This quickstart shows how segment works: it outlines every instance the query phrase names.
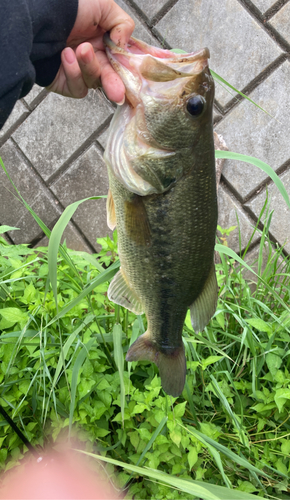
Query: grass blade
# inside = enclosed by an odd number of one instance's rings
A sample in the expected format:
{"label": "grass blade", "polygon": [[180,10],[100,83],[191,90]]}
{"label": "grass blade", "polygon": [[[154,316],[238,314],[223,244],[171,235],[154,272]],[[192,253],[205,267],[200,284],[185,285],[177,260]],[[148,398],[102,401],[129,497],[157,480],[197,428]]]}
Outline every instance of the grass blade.
{"label": "grass blade", "polygon": [[92,345],[95,341],[95,339],[90,339],[83,347],[79,353],[75,361],[72,373],[71,386],[71,398],[69,416],[69,438],[71,434],[73,416],[75,405],[76,394],[77,386],[77,382],[79,371],[85,360],[88,352]]}
{"label": "grass blade", "polygon": [[147,444],[141,455],[138,460],[136,465],[138,466],[142,461],[146,453],[149,451],[153,444],[156,439],[161,432],[168,419],[168,418],[166,415],[161,421],[156,429],[153,434],[151,438]]}
{"label": "grass blade", "polygon": [[235,414],[232,410],[218,383],[214,376],[211,373],[210,377],[212,386],[216,395],[220,400],[221,401],[226,412],[232,421],[240,438],[241,442],[245,447],[249,448],[248,440],[241,425],[237,418]]}
{"label": "grass blade", "polygon": [[[261,475],[269,479],[272,479],[263,471],[254,466],[244,458],[236,454],[221,444],[213,440],[213,439],[191,427],[191,429],[182,425],[182,424],[178,423],[178,425],[194,436],[202,442],[205,442],[213,447],[217,450],[222,453],[226,456],[232,461],[254,473]],[[283,473],[279,473],[284,477],[285,477]]]}
{"label": "grass blade", "polygon": [[[227,487],[227,488],[231,488],[232,485],[225,473],[224,470],[220,455],[216,448],[209,443],[203,438],[203,434],[199,432],[194,436],[202,443],[203,443],[212,455],[221,473],[223,479]],[[181,424],[177,421],[178,425],[186,430],[189,430]]]}
{"label": "grass blade", "polygon": [[124,421],[125,399],[125,390],[124,375],[123,377],[124,371],[124,355],[122,345],[122,328],[120,324],[115,324],[113,328],[113,335],[114,355],[114,359],[119,372],[120,384],[120,401],[121,405],[122,425],[124,430]]}
{"label": "grass blade", "polygon": [[225,254],[232,258],[238,262],[247,269],[255,275],[264,285],[272,294],[283,307],[289,312],[290,312],[290,308],[270,285],[260,276],[241,258],[231,249],[230,248],[223,245],[217,244],[215,246],[215,250],[219,252],[221,254]]}
{"label": "grass blade", "polygon": [[241,92],[220,76],[215,72],[212,70],[210,70],[211,73],[214,79],[220,83],[224,84],[246,99],[268,115],[273,118],[273,116],[265,110],[255,102],[246,95]]}
{"label": "grass blade", "polygon": [[63,368],[63,360],[65,360],[67,356],[69,350],[75,340],[77,336],[82,330],[85,326],[87,326],[94,318],[94,314],[90,314],[85,317],[80,326],[75,329],[69,336],[63,347],[63,358],[61,355],[59,358],[54,377],[52,384],[51,391],[51,393],[56,385],[56,384],[62,368]]}
{"label": "grass blade", "polygon": [[1,225],[3,226],[0,226],[0,234],[2,234],[6,232],[16,230],[21,230],[18,228],[5,225]]}
{"label": "grass blade", "polygon": [[118,270],[120,266],[120,262],[116,260],[116,262],[94,279],[91,282],[89,286],[85,287],[83,291],[74,299],[57,314],[46,326],[47,327],[54,323],[59,319],[64,316],[74,307],[85,297],[95,288],[104,282],[111,280]]}
{"label": "grass blade", "polygon": [[57,256],[62,235],[66,227],[79,205],[86,201],[91,200],[96,200],[107,197],[105,196],[95,196],[86,198],[73,203],[66,208],[57,222],[54,227],[51,233],[48,248],[48,259],[49,277],[55,299],[57,309],[57,303]]}
{"label": "grass blade", "polygon": [[106,457],[79,450],[75,450],[77,451],[91,457],[114,465],[126,469],[139,475],[148,477],[151,479],[156,480],[178,489],[190,495],[195,496],[204,500],[255,500],[258,498],[251,494],[238,491],[209,483],[184,479],[164,473],[154,469],[144,468],[119,461]]}
{"label": "grass blade", "polygon": [[276,186],[279,190],[284,199],[287,204],[288,208],[290,208],[290,201],[289,196],[287,192],[283,183],[274,170],[266,163],[254,157],[232,152],[231,151],[227,151],[215,150],[215,158],[231,159],[241,161],[252,164],[252,165],[256,166],[262,170],[272,179]]}

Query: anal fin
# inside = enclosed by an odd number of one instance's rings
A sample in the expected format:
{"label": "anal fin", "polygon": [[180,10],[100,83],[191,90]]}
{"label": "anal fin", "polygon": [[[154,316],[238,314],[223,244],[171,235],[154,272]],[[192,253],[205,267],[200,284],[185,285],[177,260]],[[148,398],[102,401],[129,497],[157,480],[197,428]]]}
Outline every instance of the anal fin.
{"label": "anal fin", "polygon": [[160,350],[159,346],[152,339],[147,331],[136,340],[129,349],[126,356],[126,360],[129,361],[148,360],[154,362],[159,369],[163,390],[168,394],[174,397],[178,397],[182,392],[184,387],[186,374],[186,361],[184,348],[183,344],[175,348],[168,349],[168,353],[164,352],[164,349]]}
{"label": "anal fin", "polygon": [[116,218],[115,207],[113,198],[110,188],[108,192],[106,207],[107,209],[107,223],[108,227],[112,230],[114,230],[116,226]]}
{"label": "anal fin", "polygon": [[131,289],[127,283],[122,270],[120,269],[111,282],[108,291],[108,299],[128,309],[136,314],[143,314],[143,307],[135,293]]}
{"label": "anal fin", "polygon": [[198,297],[193,303],[190,307],[191,322],[193,327],[195,331],[202,331],[208,323],[215,312],[217,303],[218,295],[218,288],[214,264],[213,264],[210,272],[202,291]]}

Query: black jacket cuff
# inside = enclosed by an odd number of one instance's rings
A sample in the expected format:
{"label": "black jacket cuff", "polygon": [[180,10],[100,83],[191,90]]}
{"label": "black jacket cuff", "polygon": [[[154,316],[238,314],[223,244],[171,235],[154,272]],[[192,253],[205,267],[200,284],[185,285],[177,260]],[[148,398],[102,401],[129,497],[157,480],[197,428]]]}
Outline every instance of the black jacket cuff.
{"label": "black jacket cuff", "polygon": [[77,14],[78,6],[78,0],[27,0],[32,22],[33,36],[33,44],[30,59],[35,68],[36,74],[36,82],[41,86],[48,86],[55,78],[61,62],[60,56],[62,51],[66,45],[66,41],[74,25]]}

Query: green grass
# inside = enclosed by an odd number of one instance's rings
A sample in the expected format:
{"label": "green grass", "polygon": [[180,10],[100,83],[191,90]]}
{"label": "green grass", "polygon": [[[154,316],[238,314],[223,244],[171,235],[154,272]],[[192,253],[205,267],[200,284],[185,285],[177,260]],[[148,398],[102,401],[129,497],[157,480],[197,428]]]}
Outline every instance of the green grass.
{"label": "green grass", "polygon": [[[0,238],[0,360],[0,403],[33,445],[50,442],[66,431],[84,441],[87,452],[107,461],[106,468],[108,475],[118,474],[119,488],[124,488],[128,498],[188,498],[189,494],[200,498],[249,499],[257,495],[270,498],[287,498],[290,443],[290,395],[289,354],[290,328],[289,295],[290,263],[281,250],[273,248],[265,228],[261,235],[261,251],[252,277],[258,282],[253,293],[243,276],[244,270],[252,267],[225,245],[217,245],[222,261],[217,267],[220,296],[216,314],[203,333],[193,332],[188,316],[185,323],[184,332],[188,370],[186,387],[179,399],[168,397],[162,390],[157,368],[152,363],[125,363],[124,358],[132,340],[146,329],[146,320],[110,303],[106,295],[108,283],[118,268],[116,241],[107,237],[99,240],[102,245],[101,254],[92,256],[62,248],[62,254],[54,253],[54,261],[49,261],[50,247],[33,250],[24,245],[12,246]],[[23,454],[26,447],[3,418],[0,422],[0,459],[3,468],[10,469]],[[47,283],[53,265],[57,270],[54,275],[55,298]],[[262,272],[262,249],[266,241],[269,251]]]}

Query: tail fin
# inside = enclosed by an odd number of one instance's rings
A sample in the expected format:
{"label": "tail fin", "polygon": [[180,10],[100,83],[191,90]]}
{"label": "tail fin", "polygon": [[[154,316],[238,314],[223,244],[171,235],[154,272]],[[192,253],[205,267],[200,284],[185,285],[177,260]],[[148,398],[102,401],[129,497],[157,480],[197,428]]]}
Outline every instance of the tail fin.
{"label": "tail fin", "polygon": [[153,342],[147,331],[132,344],[132,345],[127,353],[126,358],[127,361],[149,360],[155,363],[159,368],[162,386],[165,392],[173,397],[177,397],[181,394],[184,387],[186,374],[186,359],[183,344],[167,354],[161,351],[157,344]]}

